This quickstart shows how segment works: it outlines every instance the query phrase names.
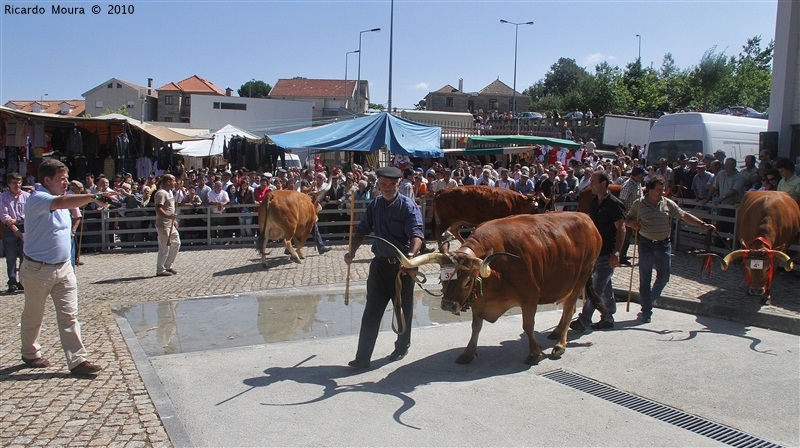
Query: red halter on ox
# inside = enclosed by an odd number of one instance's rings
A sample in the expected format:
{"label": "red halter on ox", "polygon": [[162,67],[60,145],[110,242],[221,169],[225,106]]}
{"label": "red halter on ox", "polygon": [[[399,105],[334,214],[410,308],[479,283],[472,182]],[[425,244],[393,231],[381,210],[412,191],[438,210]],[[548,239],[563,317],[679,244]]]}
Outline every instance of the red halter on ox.
{"label": "red halter on ox", "polygon": [[[744,266],[748,266],[748,260],[752,258],[752,259],[768,261],[769,264],[766,281],[764,287],[767,295],[771,289],[773,279],[776,266],[774,252],[770,243],[764,237],[757,237],[750,243],[749,248],[751,248],[742,254],[742,258]],[[748,287],[752,287],[750,269],[745,269],[745,280]],[[753,248],[760,244],[760,248]]]}

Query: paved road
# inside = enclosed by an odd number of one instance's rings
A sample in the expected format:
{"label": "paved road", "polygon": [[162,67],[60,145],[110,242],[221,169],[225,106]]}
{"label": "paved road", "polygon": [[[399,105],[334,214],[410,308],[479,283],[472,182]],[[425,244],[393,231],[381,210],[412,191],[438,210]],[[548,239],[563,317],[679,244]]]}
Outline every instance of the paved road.
{"label": "paved road", "polygon": [[[275,249],[268,272],[260,266],[255,251],[249,248],[215,248],[208,250],[183,250],[175,266],[180,272],[176,277],[154,278],[155,253],[83,256],[84,265],[78,268],[80,311],[84,339],[92,360],[108,366],[95,380],[69,378],[59,343],[54,312],[48,307],[42,332],[43,352],[54,364],[49,368],[35,371],[21,368],[19,357],[19,320],[23,299],[22,294],[0,296],[0,446],[78,445],[99,446],[173,446],[135,363],[112,310],[125,305],[173,299],[307,286],[344,283],[346,270],[341,262],[345,246],[335,246],[332,252],[320,257],[312,248],[302,266],[295,265]],[[699,279],[699,261],[691,255],[677,254],[673,262],[673,276],[666,290],[662,306],[674,308],[693,308],[700,312],[725,316],[796,334],[800,333],[800,296],[796,292],[800,286],[800,278],[794,273],[776,275],[772,306],[761,306],[757,300],[743,294],[744,282],[740,264],[727,272],[717,271],[713,279]],[[355,282],[366,280],[369,254],[364,246],[356,257],[364,261],[353,264],[352,277]],[[622,268],[614,275],[615,286],[627,289],[631,268]],[[428,266],[424,271],[435,276],[436,269]],[[654,323],[663,311],[655,310]],[[633,287],[637,289],[637,280],[634,274]],[[632,313],[639,308],[632,304]]]}

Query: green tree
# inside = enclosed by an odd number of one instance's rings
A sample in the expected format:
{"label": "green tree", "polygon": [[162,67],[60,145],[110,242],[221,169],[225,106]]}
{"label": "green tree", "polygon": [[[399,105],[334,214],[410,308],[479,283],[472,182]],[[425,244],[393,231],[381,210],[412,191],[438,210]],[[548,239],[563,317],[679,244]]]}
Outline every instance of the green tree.
{"label": "green tree", "polygon": [[771,65],[775,42],[771,41],[765,49],[761,50],[761,36],[756,36],[749,39],[734,64],[732,86],[737,95],[735,104],[749,106],[764,112],[768,109],[771,84]]}
{"label": "green tree", "polygon": [[237,90],[237,94],[241,97],[260,98],[267,98],[268,95],[271,89],[271,86],[263,81],[256,81],[252,80],[245,83]]}
{"label": "green tree", "polygon": [[383,111],[386,109],[386,106],[382,104],[376,103],[370,103],[368,108],[371,109]]}
{"label": "green tree", "polygon": [[730,89],[729,82],[733,72],[732,61],[722,53],[716,53],[716,45],[705,52],[699,64],[692,71],[690,76],[695,92],[693,106],[703,111],[714,111],[727,105]]}
{"label": "green tree", "polygon": [[583,67],[578,66],[574,59],[566,58],[560,58],[556,63],[551,66],[550,71],[546,74],[543,82],[544,92],[545,95],[557,95],[563,97],[570,91],[576,89],[582,80],[590,76]]}
{"label": "green tree", "polygon": [[131,117],[130,113],[127,111],[127,107],[125,105],[121,105],[119,109],[115,110],[110,110],[112,109],[106,108],[105,110],[101,115],[119,114],[123,115],[127,117]]}
{"label": "green tree", "polygon": [[418,103],[414,105],[415,110],[426,110],[426,101],[425,99],[421,99]]}

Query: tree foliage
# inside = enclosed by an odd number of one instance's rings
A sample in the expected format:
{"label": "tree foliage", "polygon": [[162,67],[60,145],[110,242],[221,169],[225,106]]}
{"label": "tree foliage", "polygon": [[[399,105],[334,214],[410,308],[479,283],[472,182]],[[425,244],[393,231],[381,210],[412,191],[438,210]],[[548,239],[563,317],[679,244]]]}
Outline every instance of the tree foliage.
{"label": "tree foliage", "polygon": [[615,113],[657,116],[662,113],[686,110],[714,111],[733,105],[749,106],[761,111],[768,110],[771,81],[771,68],[774,49],[773,41],[763,47],[760,35],[747,40],[738,56],[729,56],[713,47],[706,51],[697,65],[685,68],[678,67],[671,53],[665,53],[660,68],[643,67],[638,59],[625,65],[624,70],[605,61],[595,66],[593,74],[578,65],[574,59],[560,58],[541,79],[523,91],[531,100],[530,110],[545,112],[558,111],[562,113],[577,109],[582,110],[591,109],[597,114]]}
{"label": "tree foliage", "polygon": [[263,81],[257,81],[251,80],[244,83],[237,91],[238,97],[263,98],[267,98],[268,95],[271,89],[271,86]]}

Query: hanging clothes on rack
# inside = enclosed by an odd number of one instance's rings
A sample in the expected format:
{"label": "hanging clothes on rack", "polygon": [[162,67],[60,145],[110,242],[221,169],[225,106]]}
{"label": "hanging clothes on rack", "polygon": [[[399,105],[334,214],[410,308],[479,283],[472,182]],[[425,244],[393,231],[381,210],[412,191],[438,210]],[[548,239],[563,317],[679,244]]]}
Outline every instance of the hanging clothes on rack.
{"label": "hanging clothes on rack", "polygon": [[76,125],[69,134],[67,142],[67,147],[66,154],[75,156],[83,154],[83,137],[80,131]]}

